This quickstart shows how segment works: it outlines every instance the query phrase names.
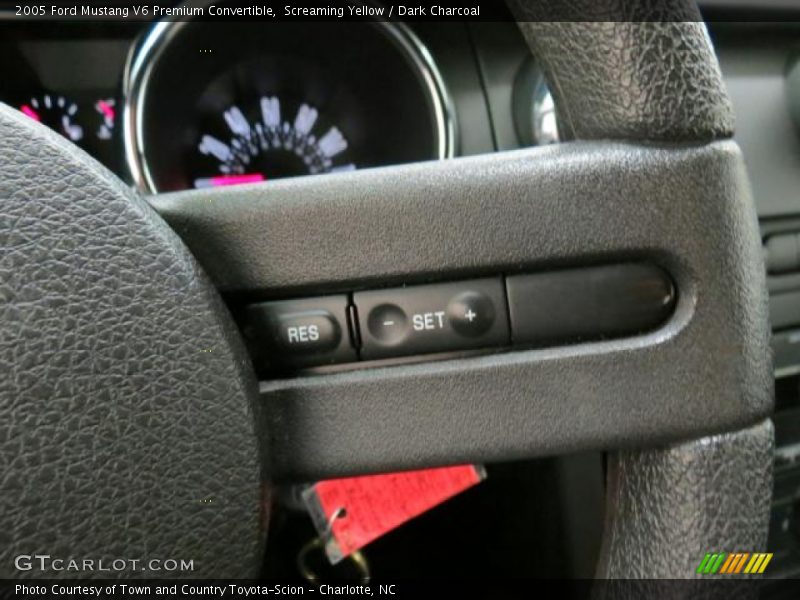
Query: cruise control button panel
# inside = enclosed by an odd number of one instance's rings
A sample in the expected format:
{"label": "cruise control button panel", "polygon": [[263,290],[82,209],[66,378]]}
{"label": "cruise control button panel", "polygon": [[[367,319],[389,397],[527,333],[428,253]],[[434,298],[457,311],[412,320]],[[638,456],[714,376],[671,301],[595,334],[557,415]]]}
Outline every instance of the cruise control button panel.
{"label": "cruise control button panel", "polygon": [[677,303],[677,289],[667,271],[649,263],[626,263],[525,274],[512,274],[457,282],[425,284],[320,297],[257,303],[245,307],[244,329],[259,375],[328,365],[439,354],[441,358],[463,351],[530,348],[580,343],[638,335],[656,329],[668,320]]}
{"label": "cruise control button panel", "polygon": [[358,317],[361,340],[360,357],[365,360],[431,353],[495,347],[509,344],[510,337],[503,279],[495,277],[461,282],[424,285],[354,293],[353,301]]}
{"label": "cruise control button panel", "polygon": [[247,319],[254,336],[263,347],[270,362],[279,367],[305,367],[354,361],[358,359],[351,341],[348,325],[348,296],[342,295],[314,298],[268,302],[250,305],[247,310]]}

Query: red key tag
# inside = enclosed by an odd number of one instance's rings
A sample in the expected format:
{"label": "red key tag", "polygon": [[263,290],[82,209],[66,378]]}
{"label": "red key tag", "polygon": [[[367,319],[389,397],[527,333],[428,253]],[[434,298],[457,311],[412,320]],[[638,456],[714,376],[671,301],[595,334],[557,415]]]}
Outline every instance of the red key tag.
{"label": "red key tag", "polygon": [[450,498],[480,482],[486,475],[484,467],[473,465],[458,466],[321,481],[310,487],[302,495],[316,528],[325,544],[325,551],[331,563],[335,564],[379,537]]}

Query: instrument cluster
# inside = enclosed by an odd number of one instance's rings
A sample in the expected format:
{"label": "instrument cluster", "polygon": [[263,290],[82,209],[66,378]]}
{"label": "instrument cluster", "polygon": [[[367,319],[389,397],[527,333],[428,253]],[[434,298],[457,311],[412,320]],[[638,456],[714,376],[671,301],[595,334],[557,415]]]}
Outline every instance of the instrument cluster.
{"label": "instrument cluster", "polygon": [[[554,104],[542,74],[531,60],[524,62],[509,85],[513,92],[506,108],[481,104],[492,96],[475,77],[481,68],[463,46],[456,68],[450,61],[447,72],[451,83],[466,80],[463,70],[474,68],[475,85],[456,89],[466,146],[458,144],[455,106],[437,61],[415,31],[401,23],[367,19],[294,21],[246,20],[213,21],[185,18],[145,22],[29,22],[0,19],[0,100],[64,136],[144,193],[267,182],[280,178],[326,174],[410,162],[441,159],[508,146],[508,141],[475,138],[487,119],[512,118],[519,145],[555,143],[560,139]],[[438,59],[448,52],[426,32],[427,42],[436,45]],[[452,37],[457,23],[447,30]]]}
{"label": "instrument cluster", "polygon": [[0,100],[64,136],[146,193],[269,181],[278,178],[329,173],[453,156],[456,148],[454,113],[448,92],[428,49],[407,26],[383,21],[278,23],[263,21],[208,21],[184,19],[132,24],[108,23],[40,24],[0,21]]}

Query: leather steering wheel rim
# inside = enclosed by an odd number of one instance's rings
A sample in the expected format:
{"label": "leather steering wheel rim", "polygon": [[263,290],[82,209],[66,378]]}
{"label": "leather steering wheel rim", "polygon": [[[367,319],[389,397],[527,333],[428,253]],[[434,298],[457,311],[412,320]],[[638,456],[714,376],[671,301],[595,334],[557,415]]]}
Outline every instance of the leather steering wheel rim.
{"label": "leather steering wheel rim", "polygon": [[[4,486],[0,508],[0,577],[40,577],[42,572],[18,561],[20,556],[45,555],[58,558],[192,560],[194,569],[186,572],[121,569],[110,576],[230,578],[254,576],[258,570],[268,517],[269,439],[262,424],[255,380],[237,332],[213,286],[176,235],[149,206],[96,163],[55,134],[0,105],[0,236],[3,242],[0,367],[0,446]],[[558,110],[573,139],[615,139],[700,145],[733,135],[732,113],[705,29],[692,2],[642,2],[633,10],[621,0],[604,3],[601,13],[594,2],[516,2],[512,3],[523,32],[551,82]],[[770,495],[773,433],[770,421],[759,421],[746,429],[652,450],[626,450],[612,454],[609,465],[608,514],[599,577],[689,577],[706,551],[761,550],[765,547]],[[66,576],[109,576],[95,572],[61,573]],[[588,8],[597,21],[577,22]]]}
{"label": "leather steering wheel rim", "polygon": [[[622,139],[648,143],[665,142],[701,144],[734,136],[734,114],[704,22],[693,0],[628,4],[623,1],[528,2],[524,0],[508,0],[532,52],[542,66],[552,90],[561,125],[569,139]],[[771,503],[774,430],[769,420],[747,429],[660,449],[616,452],[608,456],[606,518],[597,578],[685,578],[699,575],[694,571],[707,551],[763,551],[766,547]],[[596,22],[580,21],[592,13]]]}
{"label": "leather steering wheel rim", "polygon": [[[216,291],[173,231],[141,199],[101,165],[53,131],[0,104],[0,188],[3,248],[0,359],[0,459],[3,483],[0,504],[0,577],[7,579],[47,577],[247,577],[256,572],[266,530],[261,481],[266,475],[255,430],[256,382],[239,336]],[[92,561],[90,569],[69,569],[71,559]],[[107,569],[117,561],[120,569],[100,570],[101,560]]]}

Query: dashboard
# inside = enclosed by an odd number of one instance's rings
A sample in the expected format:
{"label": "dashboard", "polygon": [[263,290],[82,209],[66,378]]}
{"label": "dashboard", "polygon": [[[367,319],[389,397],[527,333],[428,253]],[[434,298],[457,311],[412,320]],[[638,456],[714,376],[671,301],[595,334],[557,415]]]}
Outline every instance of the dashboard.
{"label": "dashboard", "polygon": [[[482,87],[483,77],[475,62],[472,33],[464,23],[416,23],[411,27],[398,22],[375,21],[302,23],[171,21],[148,23],[35,23],[0,20],[0,100],[60,133],[144,193],[151,193],[262,182],[285,177],[328,173],[493,151],[497,140]],[[535,63],[523,62],[514,78],[513,118],[518,145],[556,142],[559,135],[551,96]]]}
{"label": "dashboard", "polygon": [[[144,193],[238,184],[490,152],[560,140],[553,101],[541,71],[512,23],[400,22],[226,22],[182,21],[33,22],[0,19],[0,100],[59,132]],[[737,138],[749,162],[760,215],[769,219],[797,213],[795,189],[800,189],[798,91],[792,104],[784,75],[796,62],[796,33],[791,26],[770,27],[768,45],[751,24],[717,23],[710,28],[737,113]]]}

